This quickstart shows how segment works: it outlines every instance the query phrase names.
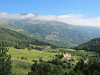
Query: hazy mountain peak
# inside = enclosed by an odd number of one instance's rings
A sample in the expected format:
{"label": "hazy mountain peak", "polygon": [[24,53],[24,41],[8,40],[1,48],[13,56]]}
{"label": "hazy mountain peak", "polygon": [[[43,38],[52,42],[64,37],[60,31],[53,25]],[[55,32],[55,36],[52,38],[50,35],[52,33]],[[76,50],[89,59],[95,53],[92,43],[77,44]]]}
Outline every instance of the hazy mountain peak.
{"label": "hazy mountain peak", "polygon": [[31,14],[36,15],[38,14],[32,13],[19,13],[22,15],[26,15]]}

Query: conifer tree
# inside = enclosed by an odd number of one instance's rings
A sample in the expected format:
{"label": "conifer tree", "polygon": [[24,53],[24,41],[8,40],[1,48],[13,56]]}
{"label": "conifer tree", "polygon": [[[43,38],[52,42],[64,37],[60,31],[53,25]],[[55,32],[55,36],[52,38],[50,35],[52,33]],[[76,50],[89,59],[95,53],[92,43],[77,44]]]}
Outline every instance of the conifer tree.
{"label": "conifer tree", "polygon": [[6,54],[8,50],[7,48],[0,48],[0,75],[12,75],[11,65],[12,61],[11,60],[11,56]]}

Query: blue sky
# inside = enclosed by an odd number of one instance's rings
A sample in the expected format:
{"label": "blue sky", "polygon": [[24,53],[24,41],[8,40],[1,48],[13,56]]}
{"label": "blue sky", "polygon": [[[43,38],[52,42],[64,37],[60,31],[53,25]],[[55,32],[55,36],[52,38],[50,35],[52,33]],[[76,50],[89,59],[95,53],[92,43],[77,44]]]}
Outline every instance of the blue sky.
{"label": "blue sky", "polygon": [[42,15],[59,15],[74,14],[82,14],[86,16],[84,17],[89,17],[91,18],[100,16],[100,0],[0,0],[0,13],[4,12],[11,13],[27,13],[31,12],[29,13],[34,13]]}
{"label": "blue sky", "polygon": [[[100,0],[0,0],[0,18],[13,19],[24,19],[29,18],[33,19],[46,20],[55,20],[63,22],[68,24],[75,25],[91,26],[100,27]],[[17,15],[19,13],[30,13],[28,14],[24,16],[20,15],[21,14]],[[36,16],[32,14],[31,13],[39,14]]]}

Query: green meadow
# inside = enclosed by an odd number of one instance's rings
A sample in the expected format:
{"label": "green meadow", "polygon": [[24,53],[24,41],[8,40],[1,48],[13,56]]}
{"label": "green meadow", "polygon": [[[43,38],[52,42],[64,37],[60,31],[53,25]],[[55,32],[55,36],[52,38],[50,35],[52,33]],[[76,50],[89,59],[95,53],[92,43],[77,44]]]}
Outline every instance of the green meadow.
{"label": "green meadow", "polygon": [[10,47],[8,53],[9,54],[12,56],[12,68],[14,75],[27,75],[27,72],[31,71],[30,70],[30,68],[32,64],[33,63],[35,63],[31,61],[33,60],[37,60],[38,62],[39,58],[41,58],[45,61],[52,60],[57,53],[53,53],[44,51],[39,51],[34,49],[30,50],[24,49],[17,49]]}

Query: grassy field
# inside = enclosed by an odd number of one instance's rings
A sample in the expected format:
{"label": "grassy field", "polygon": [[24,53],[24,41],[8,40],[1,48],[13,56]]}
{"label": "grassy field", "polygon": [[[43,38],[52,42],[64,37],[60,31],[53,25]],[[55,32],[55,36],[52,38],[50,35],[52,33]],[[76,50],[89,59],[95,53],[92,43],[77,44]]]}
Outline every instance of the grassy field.
{"label": "grassy field", "polygon": [[30,63],[32,63],[33,58],[35,60],[37,60],[41,57],[46,60],[43,61],[45,61],[52,60],[55,54],[58,54],[56,53],[52,53],[43,51],[33,50],[35,49],[31,50],[25,50],[21,49],[9,48],[9,50],[8,54],[9,54],[13,57],[11,58],[21,59],[22,57],[26,59],[24,60]]}
{"label": "grassy field", "polygon": [[9,53],[12,57],[12,61],[13,61],[12,65],[13,65],[12,69],[14,73],[14,75],[27,75],[27,72],[31,71],[30,70],[30,68],[33,62],[31,61],[33,60],[37,60],[38,61],[40,57],[42,57],[44,61],[52,60],[57,53],[54,53],[42,51],[34,50],[35,49],[28,51],[30,50],[16,49],[11,47],[10,49],[9,47],[8,55]]}
{"label": "grassy field", "polygon": [[37,60],[38,62],[40,57],[41,58],[45,61],[51,60],[54,59],[56,54],[61,53],[60,51],[66,51],[67,53],[71,53],[72,55],[71,59],[75,60],[73,61],[68,60],[65,58],[63,58],[62,61],[65,60],[69,63],[74,64],[78,62],[78,60],[82,57],[79,55],[87,55],[91,56],[95,54],[92,52],[87,52],[83,50],[78,51],[71,49],[60,48],[56,49],[51,49],[48,47],[44,47],[44,50],[42,51],[37,50],[33,49],[32,50],[22,49],[17,49],[10,47],[8,53],[9,54],[12,56],[12,62],[13,60],[12,66],[12,70],[14,74],[15,75],[27,75],[28,71],[29,73],[31,69],[31,65],[35,62],[32,62],[32,60]]}

